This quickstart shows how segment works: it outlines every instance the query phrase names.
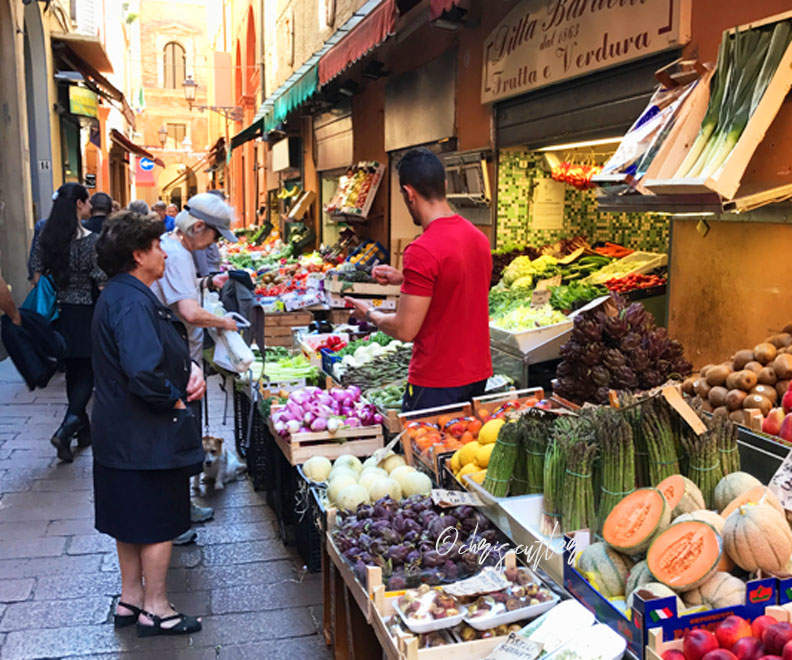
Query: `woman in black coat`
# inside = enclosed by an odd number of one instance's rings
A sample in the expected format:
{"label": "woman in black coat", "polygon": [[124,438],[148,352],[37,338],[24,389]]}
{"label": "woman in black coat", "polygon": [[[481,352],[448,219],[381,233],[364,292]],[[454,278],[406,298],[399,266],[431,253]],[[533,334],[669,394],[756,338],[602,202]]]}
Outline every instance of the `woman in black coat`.
{"label": "woman in black coat", "polygon": [[92,328],[95,399],[92,417],[94,458],[95,528],[116,538],[123,587],[115,618],[116,628],[137,623],[138,636],[193,633],[201,629],[200,619],[173,612],[166,591],[166,577],[173,540],[190,527],[189,477],[200,472],[203,454],[199,432],[187,403],[201,398],[206,388],[201,371],[190,359],[185,331],[168,308],[161,305],[148,287],[163,275],[166,257],[159,244],[164,224],[131,212],[124,212],[107,219],[97,246],[99,265],[111,277],[97,302]]}

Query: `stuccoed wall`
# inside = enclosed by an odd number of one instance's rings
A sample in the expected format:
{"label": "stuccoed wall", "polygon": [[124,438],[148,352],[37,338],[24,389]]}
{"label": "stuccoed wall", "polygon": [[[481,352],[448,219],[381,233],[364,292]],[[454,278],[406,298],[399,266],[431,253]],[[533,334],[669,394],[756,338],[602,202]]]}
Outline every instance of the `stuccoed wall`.
{"label": "stuccoed wall", "polygon": [[550,178],[550,173],[543,168],[544,156],[540,153],[518,150],[502,150],[499,155],[497,214],[497,248],[512,244],[539,246],[574,236],[583,236],[592,243],[599,241],[610,241],[635,249],[659,252],[668,252],[669,222],[668,217],[633,213],[601,213],[593,191],[580,191],[567,184],[565,192],[564,228],[560,230],[535,230],[531,228],[531,203],[535,181],[541,178]]}

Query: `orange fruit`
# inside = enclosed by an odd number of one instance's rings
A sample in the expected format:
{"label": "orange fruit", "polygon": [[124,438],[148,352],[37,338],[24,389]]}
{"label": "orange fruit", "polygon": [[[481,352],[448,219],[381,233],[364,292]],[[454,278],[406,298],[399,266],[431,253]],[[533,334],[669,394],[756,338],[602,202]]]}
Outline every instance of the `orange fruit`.
{"label": "orange fruit", "polygon": [[460,439],[460,443],[463,445],[474,440],[475,439],[473,434],[468,430],[463,433]]}

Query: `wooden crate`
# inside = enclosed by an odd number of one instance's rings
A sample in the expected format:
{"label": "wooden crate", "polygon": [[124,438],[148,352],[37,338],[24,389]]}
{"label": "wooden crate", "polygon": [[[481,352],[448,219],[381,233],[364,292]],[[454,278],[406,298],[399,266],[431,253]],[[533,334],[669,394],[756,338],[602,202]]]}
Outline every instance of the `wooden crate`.
{"label": "wooden crate", "polygon": [[284,326],[289,328],[294,327],[307,325],[311,323],[313,319],[313,313],[301,311],[299,312],[269,313],[265,314],[265,329],[272,326]]}
{"label": "wooden crate", "polygon": [[[667,642],[663,641],[663,630],[660,628],[649,629],[647,634],[648,638],[648,643],[645,649],[644,660],[661,660],[664,653],[670,650],[677,650],[681,652],[683,648],[683,639],[677,639]],[[774,606],[768,606],[765,610],[765,614],[773,617],[780,622],[788,622],[792,617],[789,606]]]}
{"label": "wooden crate", "polygon": [[357,282],[351,283],[340,280],[334,277],[325,280],[325,290],[340,295],[368,295],[381,297],[392,296],[399,296],[401,288],[399,285],[383,285],[376,283],[361,283]]}
{"label": "wooden crate", "polygon": [[501,407],[502,404],[511,401],[515,401],[522,402],[530,398],[535,398],[539,400],[544,399],[544,389],[540,387],[538,388],[530,388],[505,392],[473,398],[473,412],[476,417],[480,417],[481,411],[486,411],[490,416]]}
{"label": "wooden crate", "polygon": [[[762,142],[770,126],[779,112],[792,85],[792,45],[790,43],[757,108],[749,120],[739,140],[719,171],[707,178],[673,178],[695,140],[706,112],[710,97],[708,85],[711,75],[706,80],[702,80],[686,101],[676,124],[642,181],[643,187],[656,194],[677,194],[716,193],[724,200],[730,200],[735,197],[754,153]],[[792,10],[729,31],[731,32],[770,24],[792,17]]]}
{"label": "wooden crate", "polygon": [[[312,456],[323,456],[331,460],[335,459],[344,454],[350,454],[361,457],[367,457],[384,446],[384,437],[381,425],[356,428],[342,429],[333,434],[326,432],[304,433],[297,433],[285,438],[275,432],[270,418],[269,423],[274,439],[288,462],[292,465],[297,465],[303,463]],[[271,412],[275,413],[281,406],[273,406]]]}
{"label": "wooden crate", "polygon": [[286,347],[288,348],[293,346],[293,340],[290,334],[289,336],[265,336],[265,346],[282,347]]}
{"label": "wooden crate", "polygon": [[345,296],[353,296],[362,302],[367,302],[375,309],[387,311],[395,311],[397,307],[399,295],[373,296],[364,296],[360,294],[349,292],[341,293],[328,292],[328,304],[331,308],[338,309],[350,309],[345,300]]}

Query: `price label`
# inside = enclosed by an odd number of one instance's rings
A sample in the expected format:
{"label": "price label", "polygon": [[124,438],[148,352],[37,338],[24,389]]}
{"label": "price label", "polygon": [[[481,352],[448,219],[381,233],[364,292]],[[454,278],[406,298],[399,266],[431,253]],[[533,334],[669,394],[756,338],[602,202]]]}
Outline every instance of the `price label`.
{"label": "price label", "polygon": [[497,647],[487,656],[482,660],[535,660],[541,654],[543,645],[523,637],[519,633],[512,632],[506,640]]}
{"label": "price label", "polygon": [[785,510],[792,510],[792,451],[789,453],[775,473],[769,483],[769,488],[778,498]]}
{"label": "price label", "polygon": [[472,493],[460,491],[456,491],[441,489],[432,489],[431,494],[431,498],[436,505],[446,508],[460,506],[482,506],[483,504],[479,497]]}
{"label": "price label", "polygon": [[464,597],[497,592],[508,588],[511,584],[500,571],[492,567],[485,567],[479,574],[463,580],[458,581],[443,588],[445,592],[456,597]]}
{"label": "price label", "polygon": [[668,386],[661,390],[663,396],[666,400],[680,415],[684,420],[697,435],[702,435],[708,431],[707,427],[696,413],[682,397],[678,389],[674,386]]}
{"label": "price label", "polygon": [[547,290],[552,287],[560,286],[562,282],[562,278],[561,273],[553,277],[541,280],[538,281],[535,290],[542,291]]}
{"label": "price label", "polygon": [[531,307],[535,308],[540,307],[548,303],[550,299],[551,295],[550,291],[546,289],[541,290],[535,289],[532,294],[531,303]]}

